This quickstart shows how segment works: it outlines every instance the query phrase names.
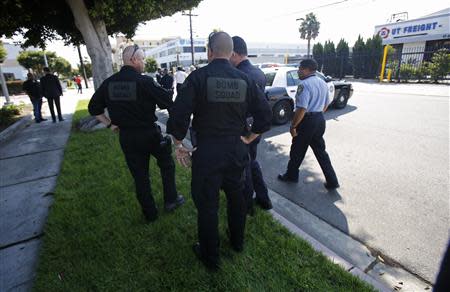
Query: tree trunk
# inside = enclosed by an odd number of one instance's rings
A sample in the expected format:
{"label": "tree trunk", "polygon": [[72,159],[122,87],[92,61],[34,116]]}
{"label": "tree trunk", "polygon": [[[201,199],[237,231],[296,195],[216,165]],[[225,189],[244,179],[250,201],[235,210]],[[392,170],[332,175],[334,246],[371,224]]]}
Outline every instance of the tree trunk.
{"label": "tree trunk", "polygon": [[88,53],[92,61],[92,65],[94,84],[94,88],[97,89],[105,79],[113,74],[111,52],[112,54],[111,46],[108,37],[106,26],[103,20],[95,20],[90,18],[87,8],[83,0],[65,0],[71,9],[74,17],[76,26],[82,35],[86,45]]}

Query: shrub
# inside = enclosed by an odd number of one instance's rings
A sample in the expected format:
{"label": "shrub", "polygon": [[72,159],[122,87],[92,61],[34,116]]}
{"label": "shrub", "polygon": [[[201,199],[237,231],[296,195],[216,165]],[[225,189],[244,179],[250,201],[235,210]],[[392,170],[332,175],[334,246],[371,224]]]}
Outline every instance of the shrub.
{"label": "shrub", "polygon": [[413,76],[420,82],[421,80],[426,79],[429,74],[430,76],[430,63],[426,62],[422,62],[414,71],[414,72]]}
{"label": "shrub", "polygon": [[[23,86],[23,81],[19,80],[14,80],[16,81],[7,81],[6,84],[10,95],[22,94],[23,93],[22,84]],[[0,94],[4,95],[2,91],[2,89],[0,86]]]}
{"label": "shrub", "polygon": [[408,64],[401,64],[400,71],[400,78],[405,81],[408,81],[413,76],[414,76],[415,71],[414,67]]}
{"label": "shrub", "polygon": [[444,79],[450,72],[450,53],[448,49],[441,49],[433,55],[432,59],[432,63],[430,66],[430,74],[432,79],[436,82],[438,81],[436,80]]}
{"label": "shrub", "polygon": [[19,105],[7,105],[1,108],[0,109],[0,126],[5,126],[10,124],[14,121],[14,117],[20,115],[20,114],[24,107],[24,106],[23,102]]}

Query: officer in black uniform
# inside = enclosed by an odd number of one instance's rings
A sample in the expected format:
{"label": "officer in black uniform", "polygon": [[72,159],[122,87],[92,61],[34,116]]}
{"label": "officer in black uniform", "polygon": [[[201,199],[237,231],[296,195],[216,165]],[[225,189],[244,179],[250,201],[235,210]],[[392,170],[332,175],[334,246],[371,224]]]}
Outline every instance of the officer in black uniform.
{"label": "officer in black uniform", "polygon": [[[157,219],[157,209],[152,194],[149,177],[149,165],[150,155],[154,156],[160,169],[163,185],[165,211],[171,211],[184,203],[184,197],[177,194],[175,182],[175,165],[171,153],[171,139],[163,137],[159,128],[155,123],[157,119],[155,112],[156,105],[162,109],[169,109],[173,104],[169,92],[156,84],[152,78],[141,74],[144,69],[144,52],[137,46],[137,45],[126,47],[123,52],[124,65],[121,70],[104,81],[94,94],[89,104],[89,112],[113,131],[119,131],[120,144],[130,171],[134,179],[137,197],[147,221],[151,222]],[[106,107],[109,113],[109,118],[103,113]]]}
{"label": "officer in black uniform", "polygon": [[326,124],[323,114],[326,111],[329,104],[329,93],[327,85],[322,79],[315,75],[317,68],[317,62],[313,59],[305,59],[300,62],[298,72],[299,76],[301,80],[296,93],[296,109],[290,129],[292,138],[292,143],[290,153],[290,159],[285,173],[277,176],[279,180],[287,182],[298,182],[299,168],[305,156],[307,150],[310,145],[326,179],[324,186],[328,189],[334,189],[339,187],[338,179],[332,165],[328,154],[325,149],[325,142],[323,138]]}
{"label": "officer in black uniform", "polygon": [[[197,136],[197,148],[192,154],[192,175],[191,190],[194,202],[198,211],[198,232],[199,242],[193,246],[195,255],[202,261],[205,266],[213,270],[217,270],[219,266],[219,239],[218,224],[219,190],[223,189],[227,197],[228,235],[233,249],[241,252],[243,248],[246,213],[245,199],[243,195],[244,177],[244,169],[248,161],[248,152],[246,144],[250,142],[261,133],[269,129],[271,121],[271,111],[267,101],[260,97],[261,92],[257,88],[254,82],[243,73],[233,67],[229,61],[233,48],[232,38],[225,32],[218,32],[210,35],[208,43],[208,65],[191,73],[185,81],[176,100],[168,122],[168,133],[173,134],[176,150],[176,157],[181,164],[188,166],[190,158],[189,151],[181,142],[185,136],[189,126],[191,113],[193,117],[192,126]],[[241,136],[246,126],[246,115],[248,111],[253,115],[254,121],[249,136]]]}
{"label": "officer in black uniform", "polygon": [[[250,162],[245,171],[246,175],[244,193],[247,203],[247,211],[249,214],[253,214],[253,194],[255,191],[255,201],[262,208],[266,210],[272,209],[272,204],[268,194],[268,189],[263,177],[261,167],[256,159],[257,153],[257,147],[261,139],[261,135],[249,144],[249,148]],[[238,36],[232,37],[233,43],[233,53],[229,61],[239,70],[247,74],[248,77],[254,81],[260,90],[264,91],[266,84],[266,78],[263,72],[252,64],[247,57],[248,53],[247,50],[247,46],[244,40]],[[264,93],[260,95],[266,100]]]}

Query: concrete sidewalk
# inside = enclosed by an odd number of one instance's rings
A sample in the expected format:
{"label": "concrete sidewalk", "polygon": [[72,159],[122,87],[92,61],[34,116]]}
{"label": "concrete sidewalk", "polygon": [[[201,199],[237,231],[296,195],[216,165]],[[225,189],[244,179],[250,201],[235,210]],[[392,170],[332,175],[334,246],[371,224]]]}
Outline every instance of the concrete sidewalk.
{"label": "concrete sidewalk", "polygon": [[[75,90],[67,90],[61,98],[62,113],[65,121],[52,124],[47,102],[43,106],[43,116],[49,120],[38,124],[33,122],[10,137],[0,145],[0,273],[0,291],[31,291],[38,258],[42,235],[49,209],[53,200],[53,191],[56,183],[64,153],[64,149],[70,133],[72,122],[72,116],[77,104],[80,99],[89,99],[94,91],[91,89],[77,95]],[[15,104],[19,100],[28,101],[20,96],[11,98]]]}

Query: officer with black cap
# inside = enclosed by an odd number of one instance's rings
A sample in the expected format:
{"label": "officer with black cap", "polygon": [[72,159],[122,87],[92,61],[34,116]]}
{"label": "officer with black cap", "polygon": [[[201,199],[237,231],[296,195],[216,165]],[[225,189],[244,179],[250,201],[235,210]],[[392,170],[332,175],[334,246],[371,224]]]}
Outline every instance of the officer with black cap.
{"label": "officer with black cap", "polygon": [[323,138],[326,124],[323,113],[326,111],[329,104],[329,94],[327,85],[322,79],[315,75],[318,65],[314,59],[305,59],[300,62],[298,72],[301,82],[298,86],[296,97],[296,109],[290,129],[291,136],[293,137],[290,152],[290,159],[285,173],[277,176],[279,180],[287,182],[298,182],[299,168],[305,156],[308,146],[311,147],[318,162],[326,178],[326,183],[323,185],[328,189],[334,189],[339,187],[339,183],[332,165],[328,154],[325,149],[325,142]]}
{"label": "officer with black cap", "polygon": [[[112,130],[119,133],[120,144],[130,171],[135,181],[136,195],[146,219],[150,222],[157,219],[158,214],[152,193],[149,177],[149,165],[150,155],[155,157],[161,172],[164,196],[164,207],[166,211],[172,211],[185,202],[183,196],[177,194],[175,182],[175,164],[171,155],[172,150],[170,137],[164,138],[159,128],[155,123],[158,119],[155,115],[156,104],[160,109],[169,109],[173,104],[170,93],[156,84],[153,78],[141,74],[144,69],[144,51],[135,45],[126,47],[123,52],[124,65],[121,70],[104,81],[94,94],[89,103],[89,113],[94,116]],[[103,113],[106,107],[109,113],[109,118]]]}
{"label": "officer with black cap", "polygon": [[[226,32],[217,32],[210,35],[208,43],[208,65],[191,73],[183,83],[167,124],[169,133],[174,137],[177,159],[183,166],[188,166],[190,162],[190,151],[182,143],[190,123],[190,117],[193,113],[192,126],[197,136],[197,148],[192,154],[192,174],[191,191],[198,213],[198,232],[199,242],[193,246],[194,252],[206,267],[216,271],[219,267],[219,238],[218,225],[219,189],[223,189],[227,198],[228,230],[227,234],[232,247],[235,251],[242,251],[244,242],[244,233],[246,217],[246,206],[243,194],[244,178],[244,169],[248,161],[248,150],[246,144],[251,142],[257,136],[270,128],[271,118],[271,111],[267,101],[260,97],[261,92],[248,76],[231,65],[229,59],[233,50],[233,43],[231,38]],[[241,136],[246,126],[246,119],[247,111],[251,113],[254,119],[250,134],[246,136]]]}
{"label": "officer with black cap", "polygon": [[[257,147],[261,139],[261,135],[249,144],[249,148],[250,162],[245,171],[246,175],[244,193],[247,203],[247,210],[249,214],[253,214],[253,194],[255,191],[255,199],[256,203],[266,210],[272,209],[272,204],[268,194],[268,189],[263,177],[261,167],[256,159],[257,153]],[[238,69],[243,72],[256,83],[260,90],[264,91],[266,84],[266,78],[264,74],[260,69],[255,67],[248,59],[247,45],[243,39],[238,36],[232,37],[233,43],[233,53],[229,61]],[[264,93],[260,95],[266,100]]]}

